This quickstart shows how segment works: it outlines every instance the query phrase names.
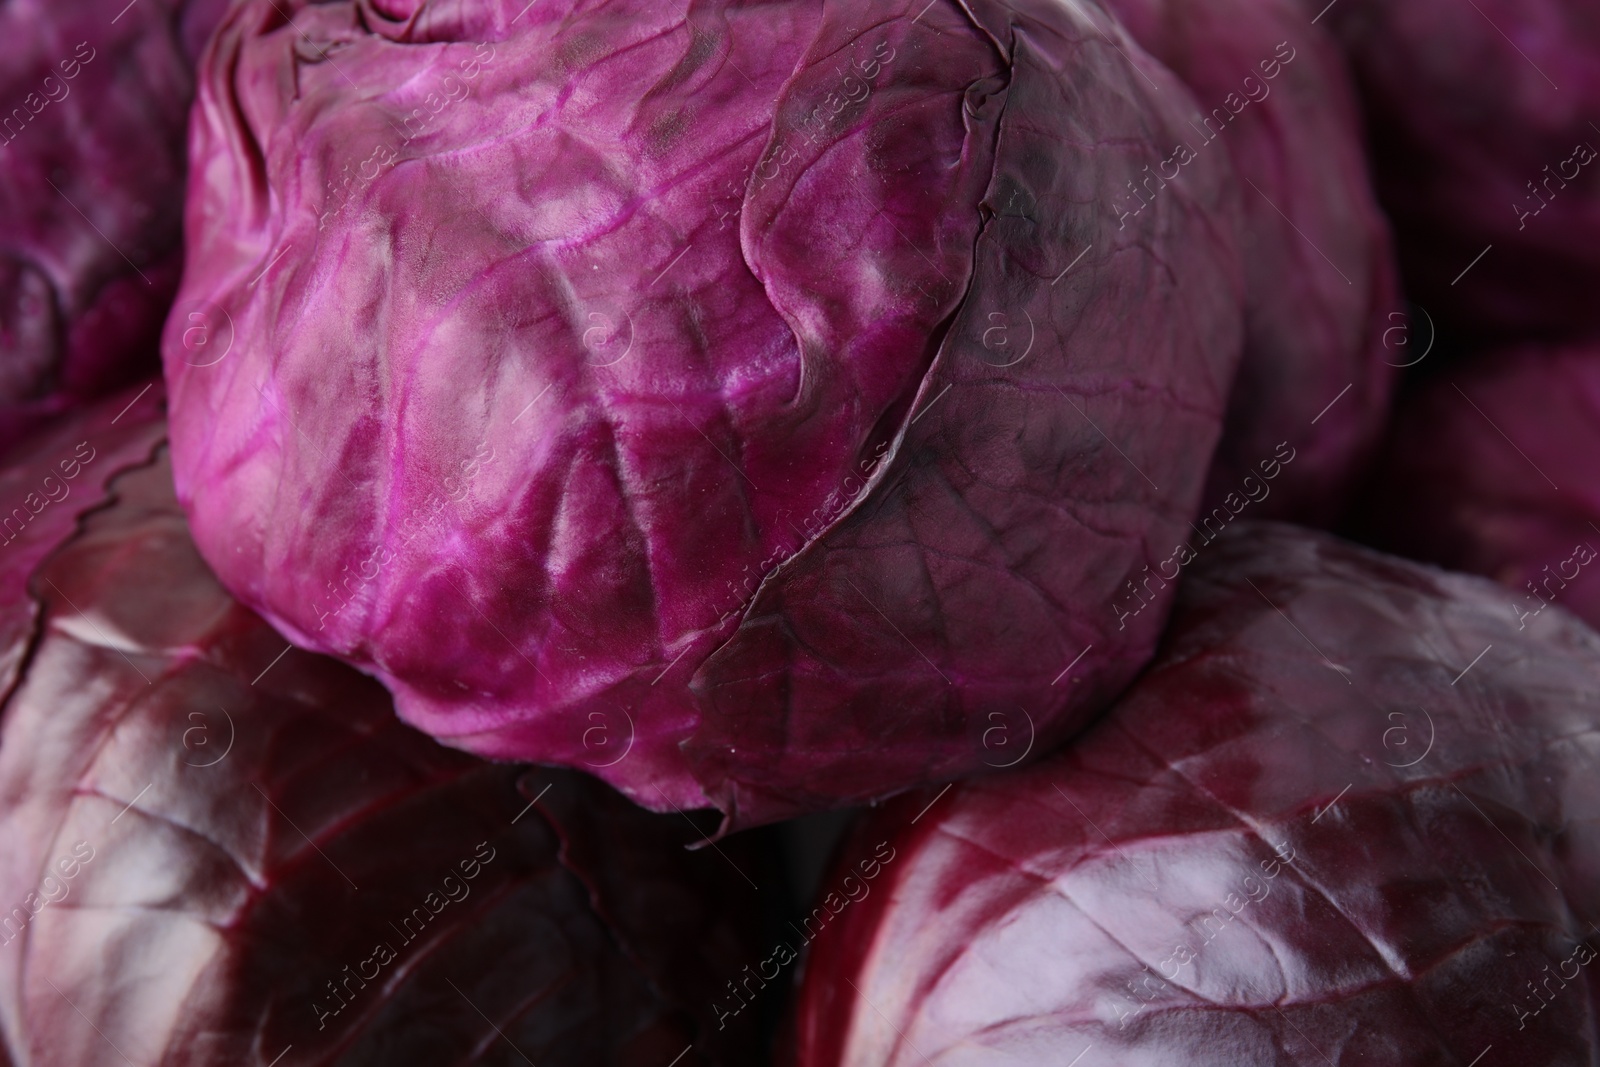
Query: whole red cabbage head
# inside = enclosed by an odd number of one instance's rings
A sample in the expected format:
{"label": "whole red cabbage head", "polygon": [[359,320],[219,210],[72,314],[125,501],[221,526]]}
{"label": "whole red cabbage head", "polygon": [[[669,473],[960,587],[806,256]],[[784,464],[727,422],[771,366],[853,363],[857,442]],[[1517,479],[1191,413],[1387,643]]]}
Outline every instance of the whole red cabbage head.
{"label": "whole red cabbage head", "polygon": [[0,71],[0,449],[42,425],[54,413],[153,373],[155,344],[179,279],[186,128],[197,54],[226,7],[226,0],[146,0],[125,6],[96,0],[10,0],[0,5],[0,36],[7,57]]}
{"label": "whole red cabbage head", "polygon": [[1447,331],[1468,344],[1600,335],[1593,293],[1600,284],[1600,9],[1590,0],[1410,0],[1299,0],[1307,12],[1317,12],[1342,42],[1364,100],[1379,198],[1395,224],[1407,292]]}
{"label": "whole red cabbage head", "polygon": [[1600,628],[1600,475],[1594,460],[1600,453],[1600,343],[1562,346],[1528,346],[1486,352],[1456,369],[1421,381],[1402,399],[1373,480],[1357,510],[1354,529],[1365,540],[1390,551],[1493,578],[1508,587],[1502,610],[1521,624],[1556,604]]}
{"label": "whole red cabbage head", "polygon": [[[1147,660],[1172,593],[1152,587],[1147,610],[1114,611],[1154,546],[1177,542],[1198,502],[1239,352],[1242,309],[1235,192],[1226,155],[1185,152],[1191,98],[1099,9],[1087,3],[780,0],[758,4],[370,3],[252,0],[234,9],[205,58],[196,112],[186,281],[165,337],[177,486],[202,552],[228,587],[304,647],[335,653],[385,681],[408,723],[477,754],[585,767],[650,807],[719,807],[734,826],[863,799],[1038,753],[1079,727]],[[1140,214],[1119,216],[1115,205],[1154,163],[1182,160]],[[226,332],[189,334],[189,314]]]}
{"label": "whole red cabbage head", "polygon": [[[56,429],[96,450],[57,515],[80,512],[26,572],[0,547],[0,587],[8,598],[0,649],[10,669],[0,714],[0,1026],[16,1067],[270,1067],[490,1065],[529,1062],[560,1067],[747,1066],[759,1053],[746,1019],[719,1028],[710,1005],[725,979],[755,951],[753,866],[734,841],[719,851],[687,852],[697,832],[679,816],[651,815],[586,775],[489,763],[441,746],[399,722],[379,684],[330,658],[294,650],[262,620],[227,595],[197,556],[174,495],[154,411],[136,409],[109,430],[92,411]],[[54,451],[18,464],[30,480],[60,476]],[[18,588],[32,605],[26,627],[12,626]],[[141,434],[142,455],[118,435]]]}
{"label": "whole red cabbage head", "polygon": [[[1242,200],[1242,248],[1247,290],[1245,346],[1223,436],[1210,474],[1202,512],[1224,523],[1247,511],[1250,518],[1327,523],[1340,516],[1383,432],[1397,368],[1408,360],[1402,345],[1406,323],[1388,225],[1375,201],[1354,88],[1336,43],[1292,0],[1112,0],[1107,4],[1144,48],[1181,77],[1200,105],[1187,142],[1198,152],[1225,152],[1234,164]],[[1274,480],[1264,476],[1281,445],[1294,457]],[[1121,200],[1125,209],[1138,209],[1142,200],[1131,192]]]}
{"label": "whole red cabbage head", "polygon": [[801,925],[812,942],[787,1061],[793,1067],[1134,1065],[1145,1067],[1346,1064],[1591,1064],[1599,1054],[1591,1021],[1600,1005],[1600,744],[1594,726],[1600,682],[1600,635],[1557,610],[1519,631],[1492,583],[1422,567],[1289,526],[1241,524],[1218,543],[1184,586],[1161,657],[1102,721],[1072,747],[1028,768],[898,797],[855,829],[819,907]]}

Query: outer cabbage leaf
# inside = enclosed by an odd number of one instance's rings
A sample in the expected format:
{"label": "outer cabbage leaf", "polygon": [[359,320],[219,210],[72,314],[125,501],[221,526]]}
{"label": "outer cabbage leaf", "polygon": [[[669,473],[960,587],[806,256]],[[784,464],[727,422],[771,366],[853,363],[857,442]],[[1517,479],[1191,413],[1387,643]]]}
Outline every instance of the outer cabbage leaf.
{"label": "outer cabbage leaf", "polygon": [[1600,627],[1600,479],[1593,461],[1600,452],[1600,346],[1581,345],[1560,348],[1528,347],[1487,353],[1447,375],[1428,379],[1406,394],[1384,447],[1381,466],[1356,515],[1354,527],[1363,539],[1390,551],[1493,578],[1511,589],[1502,609],[1520,623],[1555,603]]}
{"label": "outer cabbage leaf", "polygon": [[1036,723],[1036,752],[1076,730],[1149,658],[1171,592],[1129,621],[1110,606],[1157,546],[1177,541],[1196,507],[1239,351],[1242,314],[1234,187],[1221,154],[1192,162],[1152,210],[1120,228],[1111,200],[1180,136],[1187,93],[1089,4],[779,0],[758,4],[313,4],[260,0],[235,9],[205,62],[196,114],[188,271],[180,304],[220,309],[236,327],[230,355],[204,368],[184,356],[176,317],[165,336],[178,488],[202,551],[227,586],[301,645],[337,654],[384,680],[408,722],[475,753],[592,768],[645,806],[719,807],[734,826],[868,798],[1002,761],[981,740],[996,713]]}
{"label": "outer cabbage leaf", "polygon": [[27,580],[37,566],[72,533],[81,514],[104,503],[106,483],[128,466],[147,461],[165,432],[157,418],[165,396],[158,381],[132,389],[54,421],[0,458],[0,697],[11,690],[38,623],[40,605],[28,592]]}
{"label": "outer cabbage leaf", "polygon": [[30,578],[41,619],[27,654],[0,728],[0,1014],[16,1067],[394,1065],[507,1064],[574,1065],[750,1064],[756,1054],[748,1030],[716,1027],[709,1005],[717,985],[751,954],[753,893],[729,866],[738,850],[686,852],[695,830],[680,817],[651,815],[584,775],[489,764],[441,746],[398,722],[383,688],[336,661],[296,650],[218,586],[189,540],[164,457],[117,478],[109,505],[93,512]]}
{"label": "outer cabbage leaf", "polygon": [[1076,744],[1034,767],[897,798],[856,828],[829,886],[856,901],[805,921],[814,941],[795,1015],[790,1063],[806,1066],[939,1064],[943,1067],[1090,1064],[1118,1067],[1577,1065],[1595,1064],[1600,857],[1595,778],[1600,766],[1600,635],[1554,609],[1520,632],[1503,611],[1501,590],[1480,579],[1442,573],[1287,526],[1243,524],[1228,533],[1185,585],[1160,658],[1102,722]]}
{"label": "outer cabbage leaf", "polygon": [[152,354],[179,277],[186,127],[196,56],[226,6],[226,0],[144,0],[121,11],[99,0],[9,0],[0,6],[0,40],[5,41],[6,61],[0,72],[0,448],[45,425],[56,412],[144,377],[157,369]]}
{"label": "outer cabbage leaf", "polygon": [[1475,345],[1499,336],[1506,341],[1600,334],[1593,295],[1600,281],[1600,9],[1589,0],[1475,0],[1465,7],[1454,0],[1338,0],[1301,0],[1307,11],[1326,9],[1325,22],[1342,41],[1366,105],[1379,198],[1395,225],[1406,288],[1443,330]]}
{"label": "outer cabbage leaf", "polygon": [[[1246,333],[1243,357],[1202,511],[1249,509],[1250,518],[1329,523],[1339,516],[1383,433],[1397,367],[1404,363],[1404,314],[1388,224],[1375,201],[1353,85],[1337,46],[1292,0],[1113,0],[1108,4],[1142,45],[1183,79],[1201,104],[1188,142],[1196,152],[1227,151],[1239,176],[1243,210],[1241,243],[1247,287]],[[1286,442],[1296,457],[1270,485],[1262,467]],[[1132,192],[1120,199],[1121,210],[1140,211],[1143,198]]]}

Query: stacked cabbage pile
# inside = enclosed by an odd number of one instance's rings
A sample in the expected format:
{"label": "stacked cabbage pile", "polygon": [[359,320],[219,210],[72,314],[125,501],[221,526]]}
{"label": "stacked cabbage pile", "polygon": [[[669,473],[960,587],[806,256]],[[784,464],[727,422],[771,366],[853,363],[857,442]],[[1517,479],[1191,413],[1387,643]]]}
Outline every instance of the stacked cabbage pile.
{"label": "stacked cabbage pile", "polygon": [[7,0],[0,15],[0,793],[0,1057],[15,1067],[594,1064],[629,1066],[1600,1064],[1597,696],[1600,691],[1600,421],[1600,12],[1575,0],[1415,0],[609,0]]}

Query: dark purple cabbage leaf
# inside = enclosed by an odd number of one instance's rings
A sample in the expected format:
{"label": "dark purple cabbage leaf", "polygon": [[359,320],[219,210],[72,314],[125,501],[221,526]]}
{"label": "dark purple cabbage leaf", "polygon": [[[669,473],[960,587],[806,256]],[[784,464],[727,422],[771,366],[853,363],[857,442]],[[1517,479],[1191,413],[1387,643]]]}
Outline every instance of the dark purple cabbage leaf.
{"label": "dark purple cabbage leaf", "polygon": [[[777,0],[763,4],[521,3],[377,5],[253,0],[236,8],[217,35],[198,90],[186,281],[165,338],[177,486],[201,549],[226,586],[302,646],[336,654],[385,681],[408,723],[474,753],[591,768],[645,806],[720,807],[732,827],[869,798],[1003,761],[980,742],[994,715],[1031,717],[1040,751],[1078,729],[1151,654],[1171,591],[1131,618],[1111,607],[1157,547],[1180,540],[1197,505],[1241,344],[1242,291],[1231,166],[1219,152],[1194,160],[1152,209],[1120,226],[1112,202],[1184,133],[1187,93],[1098,9],[1046,3]],[[181,344],[186,308],[232,323],[232,348],[197,360]]]}
{"label": "dark purple cabbage leaf", "polygon": [[1299,0],[1307,12],[1326,11],[1323,21],[1342,42],[1364,100],[1379,198],[1395,225],[1406,290],[1441,328],[1465,345],[1600,335],[1594,293],[1600,286],[1600,6],[1589,0],[1352,0]]}
{"label": "dark purple cabbage leaf", "polygon": [[0,449],[43,427],[55,413],[154,373],[156,342],[179,280],[187,119],[198,53],[226,7],[226,0],[148,0],[126,5],[95,0],[8,0],[0,5],[0,36],[6,59],[0,70]]}
{"label": "dark purple cabbage leaf", "polygon": [[[754,895],[734,868],[738,842],[693,854],[695,826],[678,816],[651,815],[585,775],[490,764],[441,746],[400,723],[383,688],[337,661],[296,650],[224,592],[193,550],[163,452],[119,476],[79,527],[33,569],[27,586],[37,604],[31,629],[5,631],[6,656],[25,658],[0,720],[0,1021],[17,1067],[153,1067],[498,1064],[640,1067],[754,1063],[753,1035],[744,1021],[719,1030],[709,1005],[722,980],[752,956]],[[100,452],[93,473],[110,470],[116,435],[95,433],[83,419],[65,437],[87,436]],[[17,568],[6,567],[0,585],[16,585]],[[163,428],[145,414],[145,440]]]}
{"label": "dark purple cabbage leaf", "polygon": [[[1236,515],[1324,524],[1339,517],[1383,432],[1395,376],[1407,357],[1397,345],[1405,319],[1389,230],[1372,190],[1354,89],[1336,44],[1291,0],[1110,0],[1108,5],[1145,49],[1181,77],[1200,105],[1183,142],[1195,153],[1226,152],[1237,171],[1243,208],[1241,243],[1247,288],[1245,347],[1223,437],[1212,465],[1202,512],[1224,526]],[[1138,211],[1169,170],[1165,162],[1150,169],[1149,183],[1119,198],[1120,210]],[[1264,478],[1263,466],[1281,452],[1292,457],[1275,480]]]}
{"label": "dark purple cabbage leaf", "polygon": [[1354,516],[1352,530],[1363,540],[1393,552],[1492,578],[1509,587],[1503,610],[1520,623],[1555,603],[1600,628],[1600,469],[1600,344],[1553,347],[1533,346],[1486,352],[1448,374],[1428,378],[1405,395],[1383,448],[1376,475]]}
{"label": "dark purple cabbage leaf", "polygon": [[1455,1067],[1515,1064],[1567,1067],[1597,1063],[1600,930],[1600,635],[1555,609],[1520,631],[1502,610],[1503,592],[1484,580],[1428,569],[1290,526],[1239,524],[1195,566],[1156,664],[1080,742],[1033,767],[901,796],[857,826],[806,929],[814,938],[793,1022],[790,1067],[1138,1065],[1142,1067]]}

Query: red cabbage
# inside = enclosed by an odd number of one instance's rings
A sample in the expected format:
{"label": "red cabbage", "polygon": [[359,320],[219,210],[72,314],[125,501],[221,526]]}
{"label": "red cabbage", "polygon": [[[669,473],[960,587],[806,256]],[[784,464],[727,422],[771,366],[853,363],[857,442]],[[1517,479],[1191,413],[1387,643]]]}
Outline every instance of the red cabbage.
{"label": "red cabbage", "polygon": [[[203,64],[194,134],[186,277],[179,304],[230,324],[232,347],[193,359],[176,315],[165,334],[176,480],[199,547],[227,587],[302,646],[334,653],[385,681],[406,721],[474,753],[591,768],[647,807],[719,807],[735,826],[876,796],[1039,752],[1081,726],[1149,657],[1172,590],[1151,588],[1151,611],[1117,612],[1149,555],[1182,539],[1199,498],[1241,342],[1236,192],[1225,155],[1196,155],[1138,217],[1120,221],[1111,204],[1188,135],[1186,93],[1095,7],[1035,0],[707,3],[690,11],[654,4],[390,4],[253,0],[233,9]],[[985,747],[997,717],[1011,719],[1012,749]]]}
{"label": "red cabbage", "polygon": [[[163,453],[93,490],[133,446],[96,431],[92,414],[57,431],[66,440],[88,439],[98,456],[81,477],[75,501],[100,503],[25,576],[7,561],[0,582],[9,596],[24,579],[35,605],[30,628],[3,632],[6,662],[22,661],[6,694],[0,738],[0,1024],[18,1067],[399,1065],[494,1064],[642,1067],[751,1063],[757,1053],[745,1022],[719,1029],[710,1005],[718,988],[752,953],[754,892],[733,868],[738,844],[691,854],[697,830],[680,816],[650,815],[585,775],[487,763],[439,745],[400,723],[383,688],[337,661],[297,650],[224,592],[193,550]],[[50,474],[53,452],[27,462],[28,481]],[[144,451],[162,426],[143,414]]]}
{"label": "red cabbage", "polygon": [[[1199,103],[1188,142],[1198,151],[1227,152],[1238,174],[1243,210],[1242,248],[1247,288],[1245,348],[1223,436],[1209,479],[1203,511],[1229,522],[1235,514],[1323,523],[1336,519],[1382,434],[1396,369],[1407,360],[1396,344],[1404,318],[1388,228],[1372,193],[1354,91],[1337,46],[1290,0],[1113,0],[1108,4],[1142,45],[1183,79]],[[1273,457],[1283,442],[1295,457],[1272,484],[1262,477],[1261,463]],[[1129,195],[1120,201],[1125,210],[1140,204]]]}
{"label": "red cabbage", "polygon": [[1451,332],[1474,344],[1499,335],[1510,340],[1600,333],[1593,295],[1600,286],[1600,47],[1600,8],[1590,0],[1372,0],[1300,0],[1305,10],[1325,12],[1322,21],[1341,38],[1365,102],[1380,200],[1394,221],[1408,294]]}
{"label": "red cabbage", "polygon": [[1594,727],[1600,682],[1600,635],[1554,611],[1520,632],[1502,610],[1503,592],[1480,579],[1438,572],[1288,526],[1240,524],[1195,566],[1156,664],[1081,742],[1033,767],[899,797],[857,827],[823,898],[803,927],[813,942],[795,1014],[790,1064],[801,1067],[1140,1065],[1146,1067],[1237,1067],[1244,1064],[1593,1064],[1600,909],[1600,736]]}
{"label": "red cabbage", "polygon": [[226,0],[146,0],[125,6],[97,0],[12,0],[0,4],[0,35],[7,57],[0,71],[0,448],[43,426],[53,413],[153,373],[155,344],[178,281],[186,120],[193,91],[193,66],[200,47],[221,16]]}
{"label": "red cabbage", "polygon": [[1554,603],[1600,628],[1600,484],[1594,458],[1600,454],[1600,345],[1532,346],[1488,353],[1420,384],[1404,398],[1385,444],[1377,475],[1358,510],[1355,527],[1362,539],[1394,552],[1492,578],[1510,587],[1501,610],[1520,623]]}

